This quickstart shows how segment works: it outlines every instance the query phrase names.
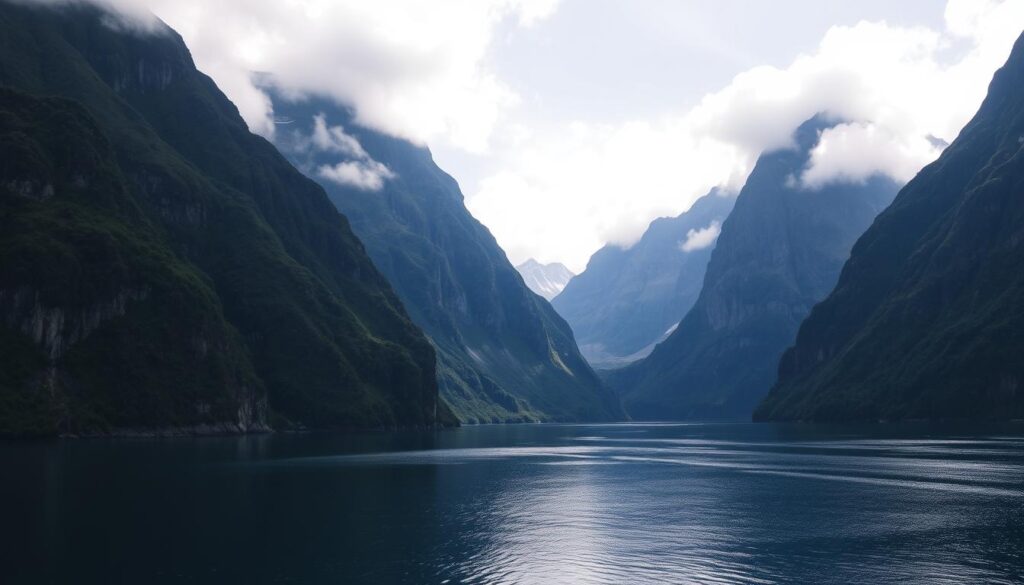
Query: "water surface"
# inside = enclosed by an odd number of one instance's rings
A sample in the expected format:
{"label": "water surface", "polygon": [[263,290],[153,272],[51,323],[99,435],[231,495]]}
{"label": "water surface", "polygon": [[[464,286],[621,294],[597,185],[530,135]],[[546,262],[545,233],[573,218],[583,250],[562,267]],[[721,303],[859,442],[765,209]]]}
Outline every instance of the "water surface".
{"label": "water surface", "polygon": [[94,440],[0,444],[1,583],[328,583],[493,584],[516,583],[1011,583],[1024,581],[1024,425],[973,427],[923,425],[829,426],[728,424],[492,425],[445,431],[340,435],[279,435],[237,438]]}

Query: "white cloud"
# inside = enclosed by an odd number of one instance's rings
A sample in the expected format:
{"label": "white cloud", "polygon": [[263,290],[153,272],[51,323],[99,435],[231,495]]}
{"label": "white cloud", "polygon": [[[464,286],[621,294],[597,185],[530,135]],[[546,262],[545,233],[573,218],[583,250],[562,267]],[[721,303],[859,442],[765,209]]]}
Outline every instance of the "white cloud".
{"label": "white cloud", "polygon": [[136,0],[9,0],[16,3],[55,6],[84,5],[90,4],[106,9],[109,13],[105,23],[115,28],[127,28],[149,33],[162,30],[159,21],[155,16],[147,3]]}
{"label": "white cloud", "polygon": [[509,2],[507,0],[506,4],[518,12],[518,20],[521,25],[526,26],[531,26],[542,20],[549,18],[555,11],[561,0],[517,0]]}
{"label": "white cloud", "polygon": [[850,123],[827,133],[803,179],[808,187],[841,180],[860,181],[877,172],[904,182],[939,154],[929,136],[951,142],[980,105],[993,72],[1005,61],[1024,24],[1024,0],[951,0],[948,4],[944,31],[869,22],[830,28],[815,51],[797,56],[786,68],[761,66],[739,74],[723,89],[707,95],[692,109],[610,126],[577,122],[521,135],[508,149],[497,153],[502,170],[483,180],[467,200],[471,211],[493,231],[514,262],[533,256],[543,262],[562,261],[575,271],[583,268],[590,253],[605,243],[631,246],[654,217],[680,214],[713,186],[739,189],[762,150],[786,147],[797,125],[821,111]]}
{"label": "white cloud", "polygon": [[[607,243],[629,246],[655,217],[679,214],[713,186],[738,189],[761,151],[786,145],[795,126],[821,110],[852,123],[829,134],[802,179],[808,187],[835,180],[860,180],[877,171],[904,181],[938,152],[925,146],[929,135],[951,142],[980,104],[994,69],[1003,63],[1024,24],[1024,0],[948,0],[944,28],[905,27],[875,21],[831,28],[814,50],[799,54],[785,67],[762,66],[747,70],[691,108],[657,113],[637,112],[630,120],[608,124],[585,120],[516,118],[517,105],[543,101],[530,87],[513,88],[500,78],[490,53],[507,28],[534,26],[555,14],[559,0],[229,0],[94,0],[136,14],[150,8],[184,36],[200,68],[212,76],[239,108],[252,129],[265,134],[273,133],[270,100],[253,82],[253,71],[269,72],[285,91],[326,95],[354,107],[356,122],[420,142],[458,147],[459,152],[487,153],[474,159],[490,169],[482,179],[467,185],[467,206],[491,229],[514,263],[533,256],[543,262],[562,261],[578,272],[594,250]],[[324,169],[329,175],[370,184],[376,167],[357,158],[363,166]],[[33,0],[40,2],[75,2],[84,0]],[[609,70],[608,83],[615,83],[615,70]]]}
{"label": "white cloud", "polygon": [[553,13],[558,0],[436,0],[428,3],[409,0],[222,0],[138,0],[147,4],[186,39],[200,68],[214,77],[237,105],[252,129],[267,134],[272,132],[270,102],[253,83],[250,71],[269,72],[280,87],[293,92],[329,96],[354,108],[359,123],[420,142],[445,140],[467,150],[485,151],[493,130],[519,98],[489,70],[485,60],[496,27],[510,18],[520,26],[529,26]]}
{"label": "white cloud", "polygon": [[91,3],[114,9],[142,28],[154,28],[153,12],[184,37],[199,68],[212,77],[236,105],[252,130],[270,136],[274,130],[271,102],[253,81],[253,72],[270,73],[281,87],[295,93],[325,95],[354,108],[358,122],[417,142],[446,141],[469,151],[485,152],[494,129],[520,98],[490,70],[485,58],[498,26],[507,21],[526,28],[552,15],[559,0],[306,0],[22,0],[45,4]]}
{"label": "white cloud", "polygon": [[385,179],[393,178],[393,173],[384,165],[378,162],[370,160],[371,161],[347,161],[332,165],[322,165],[317,170],[317,176],[339,184],[369,191],[379,191],[383,186]]}
{"label": "white cloud", "polygon": [[680,128],[681,120],[665,119],[659,124],[641,121],[619,125],[573,124],[566,128],[534,134],[521,145],[500,153],[503,170],[485,178],[466,201],[473,214],[490,228],[514,263],[535,256],[540,262],[561,261],[575,271],[581,271],[590,255],[605,243],[627,245],[658,216],[676,215],[690,206],[689,192],[705,193],[724,178],[743,171],[736,163],[737,153],[729,144],[701,139]]}
{"label": "white cloud", "polygon": [[936,158],[942,150],[924,135],[899,135],[870,123],[845,123],[823,131],[818,145],[812,150],[810,163],[800,178],[805,187],[816,189],[830,182],[839,181],[861,183],[876,175],[886,175],[900,182],[908,182],[925,165]]}
{"label": "white cloud", "polygon": [[396,176],[387,166],[373,159],[364,149],[357,138],[345,132],[341,125],[329,126],[325,115],[322,113],[314,116],[314,128],[307,142],[303,141],[303,148],[309,148],[328,153],[340,155],[348,159],[331,165],[322,165],[317,168],[316,176],[343,185],[350,186],[369,191],[379,191],[387,180],[392,179]]}
{"label": "white cloud", "polygon": [[680,249],[685,252],[690,252],[705,249],[711,246],[717,239],[721,232],[721,223],[718,221],[714,221],[706,227],[699,229],[690,229],[687,233],[687,237],[680,245]]}
{"label": "white cloud", "polygon": [[336,126],[328,127],[325,114],[321,113],[314,117],[314,128],[311,138],[313,146],[322,151],[333,152],[360,159],[367,159],[369,156],[355,137],[347,134],[342,126]]}

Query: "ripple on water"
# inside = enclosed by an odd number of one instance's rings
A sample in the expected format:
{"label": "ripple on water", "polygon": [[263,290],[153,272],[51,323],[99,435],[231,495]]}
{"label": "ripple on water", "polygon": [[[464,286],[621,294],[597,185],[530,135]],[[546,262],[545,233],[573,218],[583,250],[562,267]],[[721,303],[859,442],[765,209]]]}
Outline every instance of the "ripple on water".
{"label": "ripple on water", "polygon": [[732,424],[625,424],[471,427],[446,432],[377,434],[357,438],[318,435],[196,440],[0,445],[0,467],[8,473],[0,484],[0,502],[7,502],[0,529],[6,562],[0,564],[0,582],[108,583],[113,566],[124,582],[203,583],[243,582],[463,584],[780,583],[1024,583],[1024,432],[1020,426],[983,428],[975,432],[910,426],[851,427]]}
{"label": "ripple on water", "polygon": [[[580,469],[551,478],[542,474],[506,487],[475,520],[485,543],[477,554],[445,568],[465,583],[770,583],[804,581],[812,574],[815,582],[1013,582],[1021,570],[1017,539],[994,551],[972,546],[1008,510],[1019,524],[1009,534],[1019,539],[1024,476],[1023,441],[1015,439],[867,440],[789,442],[648,438],[616,438],[588,435],[571,438],[558,448],[506,450],[501,455],[519,463]],[[591,446],[581,452],[578,442]]]}

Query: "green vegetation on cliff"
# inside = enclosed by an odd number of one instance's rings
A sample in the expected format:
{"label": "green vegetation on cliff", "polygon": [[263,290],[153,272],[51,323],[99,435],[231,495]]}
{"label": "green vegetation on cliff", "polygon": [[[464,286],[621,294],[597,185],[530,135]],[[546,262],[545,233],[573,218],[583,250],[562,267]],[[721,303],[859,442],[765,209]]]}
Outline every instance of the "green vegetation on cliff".
{"label": "green vegetation on cliff", "polygon": [[[427,149],[356,124],[350,111],[326,100],[312,98],[295,101],[277,98],[274,105],[276,114],[292,122],[280,127],[274,141],[301,169],[322,181],[335,205],[346,215],[374,261],[391,282],[414,321],[428,334],[438,353],[438,380],[442,397],[464,422],[575,421],[619,420],[623,415],[617,397],[603,385],[580,354],[570,328],[546,300],[530,291],[490,232],[467,211],[457,182],[436,165]],[[331,179],[322,169],[355,164],[382,174],[379,188]]]}
{"label": "green vegetation on cliff", "polygon": [[782,359],[777,383],[755,414],[758,420],[1013,419],[1024,417],[1024,40],[1022,36],[1005,66],[996,75],[980,111],[936,162],[919,172],[857,243],[833,293],[814,309],[801,328],[795,344]]}
{"label": "green vegetation on cliff", "polygon": [[435,424],[452,420],[437,393],[433,350],[320,187],[292,167],[267,141],[250,133],[235,108],[207,77],[197,71],[180,37],[164,27],[149,33],[122,28],[91,7],[42,8],[0,3],[0,243],[0,432],[21,434],[67,432],[85,433],[181,427],[212,431],[242,431],[272,427],[340,428]]}

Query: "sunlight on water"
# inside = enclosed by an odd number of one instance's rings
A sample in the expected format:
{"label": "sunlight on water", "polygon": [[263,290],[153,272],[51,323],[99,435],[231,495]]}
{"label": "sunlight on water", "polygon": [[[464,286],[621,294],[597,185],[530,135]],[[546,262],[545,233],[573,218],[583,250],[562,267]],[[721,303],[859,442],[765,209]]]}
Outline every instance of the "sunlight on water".
{"label": "sunlight on water", "polygon": [[[700,438],[642,437],[651,426],[610,427],[616,435],[556,436],[557,446],[483,447],[291,459],[274,465],[390,466],[401,465],[443,466],[500,463],[511,467],[537,465],[561,468],[553,473],[519,468],[490,499],[466,512],[465,523],[472,526],[479,550],[469,557],[441,567],[439,572],[463,583],[612,583],[637,582],[770,583],[789,580],[795,564],[814,562],[815,557],[862,580],[1000,580],[999,564],[961,557],[961,547],[944,557],[934,546],[942,544],[943,530],[969,531],[990,520],[983,512],[1000,506],[1019,514],[1024,487],[1024,441],[1017,438],[754,441]],[[859,542],[892,541],[892,547],[853,555]],[[902,563],[883,567],[877,563],[891,555]],[[794,539],[794,550],[786,551],[785,539]],[[704,475],[701,468],[728,475]],[[757,476],[773,476],[787,481],[771,481]]]}
{"label": "sunlight on water", "polygon": [[[405,436],[377,435],[363,439],[309,436],[183,442],[113,443],[58,450],[65,465],[84,464],[98,457],[163,459],[168,472],[162,481],[112,465],[91,467],[91,475],[61,477],[57,486],[43,481],[42,492],[51,494],[49,520],[56,528],[40,539],[62,563],[79,562],[80,548],[57,542],[107,515],[125,563],[140,580],[176,582],[131,556],[137,540],[128,536],[151,519],[166,532],[141,538],[154,547],[177,547],[181,582],[218,582],[219,577],[277,577],[298,582],[377,582],[466,584],[895,582],[910,583],[1019,582],[1024,576],[1024,440],[1011,432],[956,432],[914,427],[885,427],[885,433],[846,428],[739,425],[491,426]],[[108,480],[126,489],[120,496],[98,496],[88,511],[70,507],[73,490]],[[168,510],[148,510],[144,524],[116,512],[162,501]],[[203,543],[226,542],[212,558]],[[207,525],[219,539],[191,531]]]}

